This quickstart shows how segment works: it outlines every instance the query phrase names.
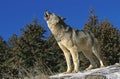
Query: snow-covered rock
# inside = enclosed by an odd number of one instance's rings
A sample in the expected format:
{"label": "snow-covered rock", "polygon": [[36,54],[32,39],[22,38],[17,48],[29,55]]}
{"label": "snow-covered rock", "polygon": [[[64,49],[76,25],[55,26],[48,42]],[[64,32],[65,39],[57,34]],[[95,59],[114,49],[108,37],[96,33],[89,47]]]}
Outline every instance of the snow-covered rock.
{"label": "snow-covered rock", "polygon": [[120,64],[117,63],[117,64],[106,67],[94,69],[87,71],[82,71],[77,73],[63,74],[64,73],[54,75],[49,77],[51,79],[120,79]]}

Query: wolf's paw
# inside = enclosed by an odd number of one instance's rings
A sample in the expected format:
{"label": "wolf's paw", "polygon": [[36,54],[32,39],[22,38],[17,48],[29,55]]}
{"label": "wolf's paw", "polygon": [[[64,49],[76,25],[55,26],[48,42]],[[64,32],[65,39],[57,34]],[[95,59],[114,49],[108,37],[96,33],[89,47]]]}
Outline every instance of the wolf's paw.
{"label": "wolf's paw", "polygon": [[106,66],[102,65],[99,67],[102,68]]}
{"label": "wolf's paw", "polygon": [[84,70],[88,70],[86,71],[93,69],[91,68],[87,68]]}
{"label": "wolf's paw", "polygon": [[67,74],[68,74],[72,72],[66,72],[68,71],[62,73]]}
{"label": "wolf's paw", "polygon": [[90,70],[94,67],[91,65],[89,67],[84,70]]}
{"label": "wolf's paw", "polygon": [[77,73],[79,71],[77,70],[73,70],[72,73]]}
{"label": "wolf's paw", "polygon": [[71,73],[71,69],[70,71],[63,72],[64,74],[68,74]]}

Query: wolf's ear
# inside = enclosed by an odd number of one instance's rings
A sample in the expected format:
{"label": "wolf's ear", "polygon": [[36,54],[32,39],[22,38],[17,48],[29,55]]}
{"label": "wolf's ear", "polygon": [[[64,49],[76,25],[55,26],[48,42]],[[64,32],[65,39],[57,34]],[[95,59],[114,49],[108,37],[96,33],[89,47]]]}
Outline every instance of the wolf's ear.
{"label": "wolf's ear", "polygon": [[63,17],[62,17],[59,18],[63,21],[67,19]]}

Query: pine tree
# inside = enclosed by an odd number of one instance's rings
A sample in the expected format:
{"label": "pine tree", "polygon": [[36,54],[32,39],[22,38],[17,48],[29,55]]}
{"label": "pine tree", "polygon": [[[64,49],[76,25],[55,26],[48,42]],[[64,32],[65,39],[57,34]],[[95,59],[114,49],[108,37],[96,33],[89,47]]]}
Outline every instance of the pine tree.
{"label": "pine tree", "polygon": [[25,72],[27,76],[29,74],[27,73],[26,72],[26,71],[30,73],[30,72],[35,73],[39,71],[43,71],[41,72],[45,71],[44,67],[44,63],[46,55],[45,50],[46,50],[45,39],[44,33],[46,32],[42,25],[41,25],[36,22],[32,23],[34,24],[27,24],[24,29],[23,27],[21,30],[22,34],[21,32],[22,35],[18,37],[18,36],[14,34],[10,39],[9,42],[9,44],[11,48],[14,58],[13,63],[14,61],[14,69],[19,72],[17,73],[19,77],[19,73],[21,73],[23,75]]}
{"label": "pine tree", "polygon": [[111,24],[111,23],[106,20],[105,20],[101,22],[98,21],[98,18],[95,17],[97,17],[94,13],[92,9],[91,15],[88,22],[85,24],[85,30],[92,31],[94,34],[96,38],[98,38],[100,46],[101,44],[101,49],[103,57],[108,65],[114,64],[118,62],[119,62],[120,52],[120,40],[119,42],[120,38],[119,39],[120,35],[120,31]]}
{"label": "pine tree", "polygon": [[11,63],[8,63],[12,60],[10,60],[11,56],[10,49],[7,43],[6,44],[6,40],[5,42],[1,36],[0,39],[0,77],[3,77],[9,75],[7,74],[12,74],[10,73],[11,69],[11,66],[7,65]]}

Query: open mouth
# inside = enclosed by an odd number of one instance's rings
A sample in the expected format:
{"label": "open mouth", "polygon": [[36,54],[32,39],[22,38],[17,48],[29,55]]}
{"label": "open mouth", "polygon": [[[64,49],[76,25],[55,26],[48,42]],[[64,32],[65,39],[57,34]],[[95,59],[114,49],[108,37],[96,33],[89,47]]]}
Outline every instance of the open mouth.
{"label": "open mouth", "polygon": [[49,11],[45,11],[44,15],[46,20],[48,20],[51,13]]}
{"label": "open mouth", "polygon": [[48,12],[45,12],[44,15],[46,17],[48,17]]}

